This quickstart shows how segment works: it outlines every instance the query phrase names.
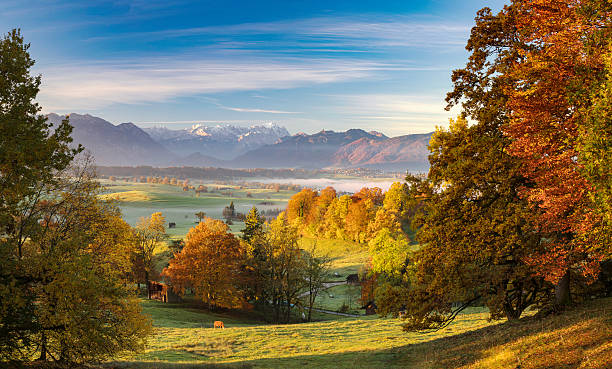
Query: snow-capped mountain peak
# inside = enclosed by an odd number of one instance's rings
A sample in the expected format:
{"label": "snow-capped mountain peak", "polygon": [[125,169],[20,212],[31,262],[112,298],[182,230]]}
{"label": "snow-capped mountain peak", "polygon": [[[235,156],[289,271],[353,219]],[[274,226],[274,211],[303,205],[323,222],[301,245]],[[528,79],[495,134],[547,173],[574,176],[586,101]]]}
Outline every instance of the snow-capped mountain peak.
{"label": "snow-capped mountain peak", "polygon": [[[144,129],[153,139],[167,147],[171,150],[180,154],[190,154],[197,152],[225,159],[232,158],[249,150],[265,145],[275,143],[281,138],[290,135],[286,128],[272,123],[268,123],[246,126],[241,126],[221,123],[212,125],[202,124],[195,124],[185,129],[169,129],[162,126]],[[224,150],[219,150],[220,146]]]}

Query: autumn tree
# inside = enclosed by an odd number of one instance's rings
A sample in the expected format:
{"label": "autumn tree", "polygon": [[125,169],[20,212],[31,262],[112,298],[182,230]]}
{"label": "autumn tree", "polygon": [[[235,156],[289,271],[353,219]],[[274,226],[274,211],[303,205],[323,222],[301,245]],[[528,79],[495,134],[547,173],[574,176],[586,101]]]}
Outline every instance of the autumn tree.
{"label": "autumn tree", "polygon": [[383,193],[381,188],[377,187],[367,188],[369,187],[364,187],[352,196],[354,200],[361,201],[370,200],[374,206],[381,206],[383,203],[385,195]]}
{"label": "autumn tree", "polygon": [[163,272],[170,280],[174,290],[183,295],[187,288],[192,288],[197,296],[211,308],[239,308],[243,306],[244,299],[241,289],[241,267],[245,254],[244,250],[239,240],[229,232],[229,228],[222,221],[205,218],[205,220],[189,231],[187,235],[185,245],[180,253],[174,255]]}
{"label": "autumn tree", "polygon": [[306,223],[313,207],[317,196],[316,192],[308,188],[306,188],[291,197],[287,205],[287,219],[291,222],[299,221],[300,222]]}
{"label": "autumn tree", "polygon": [[313,208],[311,211],[310,228],[310,232],[315,235],[320,235],[324,234],[324,227],[325,215],[327,210],[331,203],[337,196],[336,190],[332,187],[327,187],[320,191],[317,197]]}
{"label": "autumn tree", "polygon": [[264,222],[264,218],[260,214],[258,209],[254,205],[247,215],[244,222],[245,224],[245,228],[241,230],[242,234],[242,239],[247,242],[258,233],[262,232]]}
{"label": "autumn tree", "polygon": [[263,232],[258,232],[249,240],[247,265],[252,272],[248,288],[252,291],[254,303],[265,309],[270,307],[272,319],[277,322],[290,320],[292,308],[300,304],[300,294],[304,292],[305,285],[303,252],[298,245],[298,229],[288,221],[283,212],[277,218],[264,227]]}
{"label": "autumn tree", "polygon": [[198,222],[202,222],[202,220],[206,217],[206,213],[204,211],[200,211],[196,213],[195,214],[195,215],[198,220]]}
{"label": "autumn tree", "polygon": [[609,253],[610,245],[600,238],[588,239],[588,235],[596,231],[601,223],[591,209],[589,195],[598,193],[583,172],[583,166],[599,166],[599,158],[590,157],[592,163],[587,163],[580,154],[580,135],[582,128],[587,125],[593,104],[592,97],[594,90],[599,88],[605,79],[605,57],[611,37],[612,4],[606,1],[592,0],[527,0],[515,2],[516,16],[513,24],[520,42],[516,48],[521,56],[506,73],[514,83],[508,89],[511,118],[505,130],[512,139],[509,151],[523,160],[523,174],[534,182],[534,186],[524,188],[524,194],[540,213],[538,220],[542,230],[549,233],[544,252],[532,260],[544,277],[557,284],[557,305],[569,302],[570,270],[592,279],[597,275],[599,263]]}
{"label": "autumn tree", "polygon": [[[167,237],[165,225],[165,218],[161,212],[157,212],[148,217],[141,217],[135,228],[135,232],[137,243],[135,254],[136,264],[142,266],[141,274],[144,278],[144,282],[147,286],[147,292],[149,289],[149,283],[154,271],[154,258],[155,252],[161,242],[165,241]],[[148,297],[150,298],[148,291]]]}
{"label": "autumn tree", "polygon": [[357,198],[356,201],[351,198],[351,203],[348,207],[347,213],[345,219],[345,230],[347,235],[354,241],[363,243],[367,241],[368,237],[368,226],[375,214],[374,202],[369,198],[365,198],[363,199]]}
{"label": "autumn tree", "polygon": [[142,316],[139,303],[129,282],[130,258],[134,243],[131,227],[123,221],[117,208],[98,199],[99,185],[89,179],[90,174],[82,172],[71,175],[76,181],[66,180],[58,197],[48,197],[41,207],[40,229],[27,242],[24,249],[28,263],[27,272],[43,277],[41,281],[30,285],[37,298],[35,313],[38,330],[33,336],[40,361],[57,360],[67,362],[86,362],[99,360],[119,352],[127,350],[136,352],[143,349],[146,335],[150,332],[150,321]]}
{"label": "autumn tree", "polygon": [[346,231],[346,217],[349,211],[349,207],[352,203],[352,198],[348,195],[344,195],[332,200],[326,212],[323,224],[324,234],[326,238],[332,238],[345,239],[347,238]]}
{"label": "autumn tree", "polygon": [[417,237],[422,247],[412,255],[411,262],[406,271],[408,281],[400,285],[387,285],[385,289],[377,292],[378,309],[383,313],[394,312],[405,306],[407,313],[406,329],[424,329],[445,327],[464,308],[478,301],[488,306],[492,318],[517,319],[529,305],[547,302],[548,286],[543,280],[535,275],[535,268],[524,261],[541,249],[545,234],[539,234],[533,211],[525,199],[520,196],[520,189],[531,184],[521,171],[523,162],[507,153],[510,142],[503,130],[509,119],[507,87],[512,83],[506,72],[519,58],[518,34],[515,26],[516,6],[511,5],[506,7],[497,15],[486,8],[479,11],[466,48],[470,53],[466,67],[453,72],[454,89],[447,97],[448,105],[462,104],[464,115],[476,121],[471,127],[463,117],[451,122],[449,131],[438,129],[430,143],[430,170],[425,181],[411,180],[410,194],[413,198],[422,197],[425,206],[416,215]]}
{"label": "autumn tree", "polygon": [[[393,311],[393,304],[401,302],[407,310],[406,329],[423,329],[444,327],[463,309],[478,301],[488,307],[492,318],[518,319],[529,305],[547,302],[548,287],[543,280],[535,275],[534,268],[523,261],[541,248],[543,236],[537,232],[532,212],[526,200],[521,198],[518,191],[527,181],[519,173],[520,163],[503,151],[508,144],[501,131],[489,122],[478,123],[471,127],[461,118],[451,123],[449,131],[438,130],[431,139],[430,171],[426,182],[411,189],[413,196],[427,190],[426,204],[416,218],[418,242],[423,246],[411,256],[412,264],[408,266],[409,282],[400,286],[385,286],[385,290],[380,291],[381,312]],[[379,266],[396,270],[399,266],[389,262],[390,258],[382,258]]]}

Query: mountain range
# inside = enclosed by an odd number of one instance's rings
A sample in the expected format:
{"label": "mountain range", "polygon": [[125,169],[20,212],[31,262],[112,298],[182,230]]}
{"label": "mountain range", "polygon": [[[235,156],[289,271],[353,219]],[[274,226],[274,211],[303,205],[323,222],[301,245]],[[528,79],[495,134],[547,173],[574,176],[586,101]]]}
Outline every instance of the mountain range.
{"label": "mountain range", "polygon": [[[93,154],[97,165],[122,166],[148,165],[157,167],[170,166],[187,166],[241,168],[305,168],[309,169],[366,167],[386,170],[413,171],[425,171],[428,167],[427,157],[428,153],[427,146],[432,133],[389,137],[379,132],[351,129],[344,132],[325,130],[310,135],[303,133],[292,135],[283,127],[273,124],[254,125],[246,127],[225,124],[209,125],[198,124],[186,129],[169,129],[163,126],[143,129],[131,123],[123,123],[116,125],[97,117],[72,113],[69,117],[70,124],[74,127],[72,136],[75,144],[81,144]],[[47,116],[51,123],[57,124],[65,117],[52,113]]]}

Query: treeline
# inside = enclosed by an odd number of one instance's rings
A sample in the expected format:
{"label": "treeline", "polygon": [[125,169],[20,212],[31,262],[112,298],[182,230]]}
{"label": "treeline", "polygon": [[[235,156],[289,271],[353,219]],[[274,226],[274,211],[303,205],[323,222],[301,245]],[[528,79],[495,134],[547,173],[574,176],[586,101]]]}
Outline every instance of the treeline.
{"label": "treeline", "polygon": [[352,195],[346,194],[338,196],[334,188],[330,187],[324,189],[319,192],[308,188],[296,194],[289,200],[286,211],[287,219],[299,229],[302,233],[317,237],[348,240],[362,243],[366,243],[374,239],[384,228],[398,237],[404,237],[410,227],[407,221],[407,216],[418,203],[408,197],[408,185],[397,182],[392,184],[389,190],[384,194],[380,188],[363,188],[358,192]]}
{"label": "treeline", "polygon": [[269,183],[257,182],[235,181],[215,181],[214,184],[225,185],[236,186],[240,189],[248,188],[251,189],[269,189],[278,192],[282,190],[293,191],[298,191],[302,189],[302,186],[296,184],[282,183]]}
{"label": "treeline", "polygon": [[241,239],[234,236],[223,221],[206,218],[195,227],[190,230],[183,247],[173,255],[162,275],[169,280],[175,291],[182,295],[191,290],[211,309],[256,309],[267,320],[278,322],[287,322],[299,318],[310,320],[313,305],[317,296],[329,274],[329,258],[317,256],[315,244],[306,251],[298,246],[299,235],[296,227],[290,224],[283,215],[266,224],[255,207],[246,217]]}
{"label": "treeline", "polygon": [[291,169],[263,169],[259,168],[249,169],[238,169],[203,167],[172,167],[162,168],[147,166],[126,167],[104,166],[96,166],[96,173],[102,178],[106,178],[110,176],[129,178],[138,177],[165,177],[188,178],[196,180],[231,180],[243,178],[312,178],[320,175],[334,173],[329,171],[319,170]]}
{"label": "treeline", "polygon": [[[164,177],[145,176],[123,177],[119,177],[112,175],[107,178],[111,182],[122,181],[137,183],[146,183],[170,185],[181,187],[185,191],[193,190],[197,194],[209,192],[209,188],[203,184],[195,185],[191,184],[189,179],[184,179],[173,177],[164,176]],[[302,189],[302,186],[294,184],[280,183],[245,182],[223,181],[217,180],[212,183],[218,186],[215,188],[223,194],[231,195],[232,187],[219,187],[222,186],[236,186],[239,190],[248,189],[268,189],[277,192],[282,190],[289,191],[298,191]],[[252,193],[248,192],[246,197],[252,197]],[[210,192],[213,192],[212,187]]]}
{"label": "treeline", "polygon": [[270,169],[260,168],[238,169],[207,167],[172,167],[162,168],[147,166],[126,167],[110,166],[96,166],[96,173],[102,178],[108,178],[109,176],[124,177],[141,177],[139,176],[189,178],[203,180],[217,180],[228,181],[239,180],[242,178],[288,178],[309,179],[313,178],[337,175],[347,175],[360,177],[381,178],[386,178],[390,176],[397,178],[399,174],[375,169],[363,168],[335,169]]}

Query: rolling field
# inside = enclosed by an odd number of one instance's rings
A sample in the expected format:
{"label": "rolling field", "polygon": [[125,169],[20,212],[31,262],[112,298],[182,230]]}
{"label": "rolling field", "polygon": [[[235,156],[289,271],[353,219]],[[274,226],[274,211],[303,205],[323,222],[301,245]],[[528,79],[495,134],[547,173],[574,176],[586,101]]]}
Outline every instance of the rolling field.
{"label": "rolling field", "polygon": [[[177,186],[159,184],[101,180],[106,189],[103,197],[117,199],[120,208],[124,219],[132,225],[136,224],[141,217],[145,217],[155,212],[162,212],[166,219],[167,223],[172,222],[176,223],[176,228],[167,229],[168,234],[174,238],[181,238],[185,236],[190,228],[196,224],[195,212],[203,211],[210,217],[221,220],[223,208],[229,205],[233,200],[236,212],[247,213],[255,205],[261,210],[285,208],[288,200],[295,192],[291,191],[278,191],[263,189],[241,189],[237,186],[217,185],[209,183],[202,183],[214,192],[204,193],[197,196],[193,190],[186,192]],[[243,227],[243,223],[236,222],[230,227],[233,232],[238,233]],[[261,205],[262,202],[271,202],[271,205]],[[253,197],[246,197],[248,192]],[[231,192],[231,196],[226,195]]]}
{"label": "rolling field", "polygon": [[331,275],[330,281],[345,281],[348,274],[358,273],[369,259],[368,248],[367,244],[361,244],[349,241],[325,239],[316,239],[307,237],[303,237],[298,241],[301,247],[308,250],[316,243],[316,250],[319,255],[324,255],[328,256],[332,259],[331,270],[332,273],[338,273],[338,276]]}
{"label": "rolling field", "polygon": [[[343,318],[328,316],[331,320],[299,324],[273,325],[237,320],[231,317],[184,309],[179,306],[147,301],[143,303],[145,312],[151,315],[154,321],[155,335],[145,353],[132,360],[143,362],[189,363],[245,363],[264,368],[286,368],[313,365],[320,367],[354,368],[356,358],[366,367],[383,367],[397,359],[394,349],[410,344],[426,342],[444,336],[490,325],[484,312],[476,309],[468,314],[462,315],[455,324],[443,331],[425,334],[406,334],[401,329],[399,319],[373,317]],[[211,328],[213,320],[224,320],[225,330]]]}
{"label": "rolling field", "polygon": [[[143,303],[144,309],[154,319],[155,333],[146,352],[138,356],[105,364],[110,368],[171,369],[185,369],[231,367],[252,368],[295,368],[299,367],[322,368],[526,368],[610,368],[612,364],[612,297],[593,301],[561,315],[554,315],[541,319],[526,317],[517,322],[490,323],[483,309],[473,309],[458,316],[457,320],[444,330],[422,334],[402,332],[399,319],[372,317],[346,318],[293,325],[267,325],[183,308],[179,306],[148,301]],[[213,320],[224,320],[227,328],[223,330],[208,328]]]}

